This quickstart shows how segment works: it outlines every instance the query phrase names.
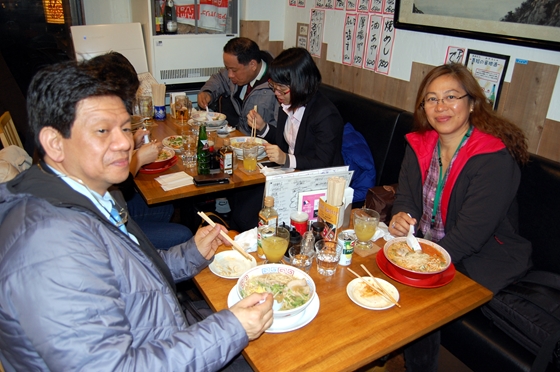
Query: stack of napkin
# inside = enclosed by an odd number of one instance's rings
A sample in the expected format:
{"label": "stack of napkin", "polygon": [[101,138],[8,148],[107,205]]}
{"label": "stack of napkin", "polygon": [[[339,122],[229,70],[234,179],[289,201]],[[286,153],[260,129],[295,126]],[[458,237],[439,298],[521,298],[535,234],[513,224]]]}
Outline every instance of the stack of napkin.
{"label": "stack of napkin", "polygon": [[181,187],[193,184],[193,177],[189,175],[183,171],[174,173],[160,176],[155,179],[155,180],[160,183],[163,190],[166,191],[172,190]]}
{"label": "stack of napkin", "polygon": [[239,235],[235,236],[234,240],[247,252],[257,252],[257,226],[256,228],[251,229],[239,234]]}

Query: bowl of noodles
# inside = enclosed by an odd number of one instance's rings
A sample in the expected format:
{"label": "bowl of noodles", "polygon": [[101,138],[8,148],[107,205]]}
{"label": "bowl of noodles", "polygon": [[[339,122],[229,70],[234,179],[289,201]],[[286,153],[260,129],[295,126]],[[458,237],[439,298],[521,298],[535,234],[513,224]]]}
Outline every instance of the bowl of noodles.
{"label": "bowl of noodles", "polygon": [[147,164],[142,167],[145,169],[158,169],[166,167],[168,164],[172,162],[174,157],[175,157],[175,151],[172,149],[165,147],[163,147],[159,152],[157,157],[155,161],[151,163]]}
{"label": "bowl of noodles", "polygon": [[414,251],[406,244],[406,237],[400,237],[389,240],[384,246],[383,252],[389,263],[401,274],[409,278],[422,279],[426,279],[439,274],[448,269],[451,263],[451,258],[448,252],[444,248],[433,242],[425,239],[417,238],[423,251],[419,252]]}
{"label": "bowl of noodles", "polygon": [[270,292],[274,297],[273,312],[274,318],[282,318],[294,316],[305,310],[309,305],[315,295],[316,289],[315,283],[309,275],[303,271],[292,266],[280,264],[266,264],[257,266],[247,271],[238,279],[237,288],[240,298],[244,298],[253,293],[257,293]]}

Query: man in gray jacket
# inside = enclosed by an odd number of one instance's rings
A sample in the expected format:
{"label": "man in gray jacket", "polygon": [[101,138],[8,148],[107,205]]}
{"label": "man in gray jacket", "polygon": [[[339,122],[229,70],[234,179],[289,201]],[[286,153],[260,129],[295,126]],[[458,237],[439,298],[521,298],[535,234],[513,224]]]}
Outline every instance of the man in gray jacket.
{"label": "man in gray jacket", "polygon": [[256,43],[248,38],[238,37],[228,41],[224,47],[223,57],[225,68],[210,77],[201,90],[197,98],[198,106],[203,109],[215,102],[222,96],[222,100],[226,99],[230,102],[222,102],[222,105],[227,107],[232,106],[232,110],[225,112],[228,122],[247,136],[252,132],[247,123],[247,115],[256,105],[258,112],[266,123],[275,127],[278,108],[278,102],[268,83],[268,66],[273,57],[267,52],[261,51]]}
{"label": "man in gray jacket", "polygon": [[80,64],[68,62],[48,67],[37,74],[30,84],[27,103],[30,124],[41,161],[9,182],[0,184],[0,358],[6,371],[114,371],[217,371],[229,362],[252,340],[260,336],[272,323],[272,298],[270,294],[254,294],[228,309],[211,315],[203,321],[189,326],[175,294],[175,283],[192,277],[209,264],[221,241],[220,226],[200,228],[192,239],[167,251],[157,251],[133,220],[127,218],[124,201],[120,192],[109,192],[110,186],[127,178],[133,143],[130,120],[121,95],[113,86],[94,77]]}

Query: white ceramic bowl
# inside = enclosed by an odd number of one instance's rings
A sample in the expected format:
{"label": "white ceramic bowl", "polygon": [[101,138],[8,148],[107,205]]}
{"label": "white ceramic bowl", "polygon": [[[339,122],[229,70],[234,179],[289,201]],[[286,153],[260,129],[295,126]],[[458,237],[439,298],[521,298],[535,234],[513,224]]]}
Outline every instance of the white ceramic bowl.
{"label": "white ceramic bowl", "polygon": [[437,244],[431,241],[421,238],[417,238],[422,247],[427,246],[431,247],[440,253],[443,257],[445,261],[445,265],[438,270],[428,272],[422,271],[417,271],[406,268],[401,266],[397,263],[391,259],[387,253],[389,248],[395,243],[406,242],[406,237],[398,237],[400,238],[395,238],[388,241],[384,244],[383,252],[389,263],[399,272],[403,275],[410,278],[423,279],[428,279],[434,275],[438,275],[442,272],[448,269],[451,263],[451,258],[448,252],[444,248]]}
{"label": "white ceramic bowl", "polygon": [[289,310],[273,310],[273,314],[274,318],[282,318],[294,316],[300,313],[306,309],[312,301],[314,296],[316,295],[316,287],[314,281],[308,274],[301,270],[292,266],[281,264],[266,264],[257,266],[248,270],[238,279],[237,286],[238,293],[240,298],[244,298],[245,296],[243,289],[250,279],[256,276],[273,273],[279,273],[293,276],[296,279],[305,279],[311,290],[308,301],[296,308]]}
{"label": "white ceramic bowl", "polygon": [[[226,115],[221,113],[213,112],[208,113],[205,111],[198,111],[192,113],[192,119],[198,122],[202,123],[203,122],[207,124],[205,125],[216,126],[223,126],[226,119]],[[210,114],[213,120],[209,120],[208,115],[206,114]]]}
{"label": "white ceramic bowl", "polygon": [[[242,144],[248,141],[252,137],[245,136],[247,137],[242,136],[240,137],[234,137],[230,139],[230,143],[236,154],[239,159],[243,159],[243,151]],[[257,154],[257,158],[262,158],[265,153],[265,149],[263,144],[268,142],[258,137],[252,139],[259,144],[258,152]]]}

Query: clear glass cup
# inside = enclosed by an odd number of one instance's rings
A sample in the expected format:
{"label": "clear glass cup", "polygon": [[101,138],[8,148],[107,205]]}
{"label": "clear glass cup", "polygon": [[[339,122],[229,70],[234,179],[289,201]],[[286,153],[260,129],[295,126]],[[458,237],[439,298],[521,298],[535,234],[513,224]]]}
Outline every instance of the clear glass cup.
{"label": "clear glass cup", "polygon": [[262,237],[262,248],[264,252],[266,259],[266,263],[281,263],[285,253],[288,247],[289,242],[290,234],[288,229],[282,227],[278,227],[268,235]]}
{"label": "clear glass cup", "polygon": [[380,217],[379,213],[372,209],[364,208],[353,210],[353,226],[357,238],[354,249],[368,250],[373,248],[373,244],[372,239],[379,223]]}
{"label": "clear glass cup", "polygon": [[175,95],[174,110],[174,116],[177,121],[183,122],[186,124],[190,118],[190,116],[192,109],[192,103],[186,95]]}
{"label": "clear glass cup", "polygon": [[341,254],[341,250],[337,243],[338,242],[321,240],[315,243],[315,247],[317,262],[317,269],[319,274],[326,276],[330,276],[334,275],[338,266]]}
{"label": "clear glass cup", "polygon": [[182,136],[183,140],[183,151],[181,155],[182,157],[183,165],[189,168],[194,168],[197,164],[197,137],[190,132],[188,132]]}
{"label": "clear glass cup", "polygon": [[309,272],[313,262],[315,256],[315,252],[311,251],[308,251],[304,253],[301,252],[301,245],[297,244],[289,248],[288,252],[290,260],[290,265],[300,269],[306,272]]}
{"label": "clear glass cup", "polygon": [[151,121],[154,115],[154,112],[152,98],[151,96],[139,96],[137,99],[138,114],[143,118],[150,118],[146,121]]}
{"label": "clear glass cup", "polygon": [[246,172],[251,173],[257,171],[257,163],[258,145],[253,143],[243,143],[243,166]]}

